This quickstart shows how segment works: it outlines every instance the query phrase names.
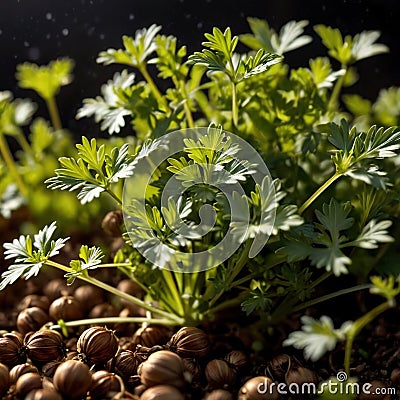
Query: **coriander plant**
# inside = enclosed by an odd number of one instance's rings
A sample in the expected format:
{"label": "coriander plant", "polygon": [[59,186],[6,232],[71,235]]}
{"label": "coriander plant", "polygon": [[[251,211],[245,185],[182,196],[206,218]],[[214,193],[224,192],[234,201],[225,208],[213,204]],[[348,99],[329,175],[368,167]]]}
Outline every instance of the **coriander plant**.
{"label": "coriander plant", "polygon": [[[308,21],[290,21],[277,32],[265,21],[250,17],[250,32],[235,37],[229,28],[205,34],[203,49],[188,56],[185,45],[179,48],[177,38],[161,34],[161,26],[153,25],[123,38],[123,48],[102,51],[96,61],[103,65],[120,64],[124,67],[101,87],[101,94],[93,99],[84,99],[76,118],[92,117],[111,135],[119,134],[122,138],[101,141],[83,136],[74,153],[59,158],[59,166],[46,182],[48,188],[76,193],[81,204],[95,204],[104,197],[124,213],[124,244],[110,261],[107,250],[91,243],[82,246],[78,258],[65,265],[51,259],[65,244],[65,239],[53,239],[56,223],[47,224],[33,239],[24,235],[5,245],[7,259],[15,261],[2,275],[1,289],[21,277],[30,278],[46,265],[61,269],[70,284],[79,279],[89,282],[148,310],[148,316],[137,320],[175,325],[200,323],[217,317],[219,312],[229,307],[240,307],[247,315],[257,313],[264,325],[277,323],[289,314],[342,294],[364,289],[370,275],[393,275],[398,273],[386,255],[397,253],[390,243],[398,239],[399,231],[395,221],[399,214],[398,170],[399,166],[400,132],[397,125],[399,111],[395,108],[396,90],[384,91],[373,105],[356,95],[341,96],[342,87],[350,87],[357,80],[356,65],[364,59],[389,51],[385,45],[378,43],[379,31],[370,31],[343,38],[337,29],[318,24],[314,30],[327,49],[327,54],[311,59],[304,67],[294,68],[285,63],[284,54],[306,45],[315,39],[305,33]],[[138,283],[146,294],[143,300],[129,296],[91,276],[92,271],[100,268],[114,268]],[[357,285],[315,297],[316,287],[345,274],[357,276]],[[23,85],[37,90],[51,107],[56,90],[45,92],[19,71]],[[228,236],[232,251],[223,259],[211,251]],[[243,156],[243,148],[234,137],[239,137],[258,154],[256,158]],[[348,331],[347,325],[330,336],[344,339]],[[193,255],[204,253],[214,256],[198,262]],[[87,320],[64,323],[70,325],[94,322]],[[177,132],[179,136],[178,144],[170,135]],[[54,127],[59,125],[53,112]],[[331,326],[327,319],[320,324]],[[320,352],[311,348],[310,355]],[[326,348],[333,348],[333,339]],[[239,53],[240,48],[250,49]]]}

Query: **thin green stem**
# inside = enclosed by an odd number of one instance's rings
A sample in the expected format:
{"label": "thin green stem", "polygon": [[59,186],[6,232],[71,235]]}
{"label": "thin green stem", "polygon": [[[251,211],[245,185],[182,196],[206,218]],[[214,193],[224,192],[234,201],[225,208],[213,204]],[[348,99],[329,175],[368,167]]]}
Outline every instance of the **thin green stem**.
{"label": "thin green stem", "polygon": [[125,267],[132,266],[132,263],[103,263],[105,264],[101,264],[97,265],[97,268],[112,268]]}
{"label": "thin green stem", "polygon": [[222,289],[210,300],[209,305],[211,307],[216,303],[226,290],[230,289],[232,283],[236,277],[241,271],[248,261],[249,260],[248,255],[251,247],[252,241],[248,240],[241,254],[234,267],[226,279],[225,288]]}
{"label": "thin green stem", "polygon": [[15,136],[24,152],[24,153],[28,154],[33,157],[34,157],[34,152],[31,146],[25,137],[25,136],[21,130],[19,128],[18,130],[15,135]]}
{"label": "thin green stem", "polygon": [[151,90],[159,103],[167,110],[168,109],[168,105],[167,105],[165,100],[154,81],[148,71],[145,64],[141,65],[139,65],[138,68],[141,74],[142,74],[146,81],[149,85],[151,89]]}
{"label": "thin green stem", "polygon": [[351,328],[346,335],[346,343],[345,350],[344,365],[345,371],[350,377],[351,352],[354,339],[363,328],[377,317],[378,315],[392,307],[389,301],[388,301],[377,306],[365,314],[360,318],[354,322]]}
{"label": "thin green stem", "polygon": [[175,311],[180,315],[184,315],[184,311],[185,309],[182,297],[177,288],[175,279],[174,278],[171,271],[164,268],[163,270],[162,268],[162,275],[164,279],[169,292],[170,293],[175,306],[179,309]]}
{"label": "thin green stem", "polygon": [[232,89],[232,118],[234,127],[237,127],[238,125],[238,118],[239,120],[238,112],[237,93],[237,89],[236,82],[232,81],[232,85],[231,83]]}
{"label": "thin green stem", "polygon": [[49,113],[52,124],[56,131],[57,130],[61,130],[62,128],[61,120],[55,98],[56,97],[52,96],[46,99],[46,103]]}
{"label": "thin green stem", "polygon": [[194,122],[192,114],[189,105],[189,100],[186,89],[184,80],[179,80],[179,85],[177,85],[177,87],[182,93],[186,100],[183,105],[186,118],[187,122],[189,128],[194,128]]}
{"label": "thin green stem", "polygon": [[325,280],[329,278],[333,274],[332,271],[327,271],[325,272],[310,284],[310,287],[313,288],[314,288],[320,284]]}
{"label": "thin green stem", "polygon": [[106,189],[106,192],[120,205],[122,205],[122,201],[112,190],[108,189]]}
{"label": "thin green stem", "polygon": [[[119,290],[105,283],[87,275],[80,274],[77,278],[84,281],[92,284],[106,291],[115,295],[149,311],[160,316],[168,319],[175,322],[175,324],[179,325],[183,324],[184,320],[176,315],[166,312],[155,307],[133,296]],[[65,272],[72,272],[72,269],[56,262],[49,260],[47,260],[45,264],[55,267]]]}
{"label": "thin green stem", "polygon": [[337,172],[333,175],[322,185],[308,198],[298,210],[298,213],[301,215],[318,197],[333,183],[343,175],[343,173],[339,173]]}
{"label": "thin green stem", "polygon": [[[100,324],[130,323],[135,323],[142,324],[140,323],[157,324],[171,326],[175,325],[175,322],[169,319],[138,317],[104,317],[100,318],[91,318],[79,320],[62,322],[67,327],[74,327],[83,325]],[[61,325],[57,324],[52,325],[48,325],[48,329],[61,329]]]}
{"label": "thin green stem", "polygon": [[0,132],[0,152],[17,186],[22,195],[26,197],[28,193],[28,191],[18,171],[4,135]]}
{"label": "thin green stem", "polygon": [[208,309],[204,314],[205,315],[209,315],[211,316],[217,312],[223,310],[227,308],[238,306],[242,301],[243,295],[246,293],[242,292],[242,296],[233,298],[220,303],[217,305],[213,307]]}
{"label": "thin green stem", "polygon": [[[237,287],[241,285],[258,276],[260,272],[255,272],[248,274],[245,276],[232,282],[231,285],[233,287]],[[266,271],[273,268],[278,265],[286,261],[286,256],[282,256],[274,255],[274,256],[269,264],[264,267],[264,271]]]}
{"label": "thin green stem", "polygon": [[358,285],[353,287],[340,290],[334,292],[311,300],[301,304],[292,308],[292,312],[294,313],[312,306],[332,299],[340,296],[358,291],[363,290],[370,289],[372,286],[372,284],[366,284],[362,285]]}
{"label": "thin green stem", "polygon": [[[336,111],[339,98],[339,97],[344,81],[345,74],[343,74],[336,82],[331,94],[331,96],[328,105],[328,110],[331,111]],[[344,68],[347,73],[347,66],[343,65],[342,64],[342,68],[343,70]]]}

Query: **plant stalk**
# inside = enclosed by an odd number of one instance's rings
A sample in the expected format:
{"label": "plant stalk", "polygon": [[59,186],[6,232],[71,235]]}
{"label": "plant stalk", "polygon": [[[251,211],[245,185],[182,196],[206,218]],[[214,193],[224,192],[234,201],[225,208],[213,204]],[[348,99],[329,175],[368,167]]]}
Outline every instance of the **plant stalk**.
{"label": "plant stalk", "polygon": [[186,100],[183,105],[185,114],[187,121],[188,127],[190,128],[194,128],[194,122],[193,117],[191,112],[190,107],[188,103],[189,100],[185,86],[185,81],[183,80],[179,80],[179,88],[184,96]]}
{"label": "plant stalk", "polygon": [[[92,284],[100,288],[143,308],[155,314],[159,315],[172,321],[177,325],[182,325],[184,321],[183,319],[177,316],[159,309],[133,296],[119,290],[105,283],[94,278],[89,276],[80,275],[76,278]],[[55,267],[67,273],[72,272],[72,269],[56,262],[49,260],[44,263],[50,266]]]}
{"label": "plant stalk", "polygon": [[358,291],[362,290],[369,289],[374,285],[370,284],[362,284],[364,285],[359,285],[352,287],[344,289],[319,297],[298,305],[298,306],[293,307],[292,312],[294,313],[312,306],[332,299],[340,296],[352,293]]}
{"label": "plant stalk", "polygon": [[35,157],[34,152],[31,146],[25,137],[23,133],[19,128],[15,136],[19,143],[24,153],[29,154],[33,159],[34,155]]}
{"label": "plant stalk", "polygon": [[239,118],[238,113],[237,94],[237,89],[236,84],[233,80],[231,85],[232,87],[232,118],[234,127],[237,127],[238,125],[238,120]]}
{"label": "plant stalk", "polygon": [[122,201],[112,190],[108,189],[106,189],[106,192],[119,204],[117,205],[122,205]]}
{"label": "plant stalk", "polygon": [[236,277],[248,261],[248,255],[251,247],[252,241],[248,240],[244,249],[236,263],[236,264],[231,272],[227,278],[225,286],[226,289],[222,289],[210,300],[209,305],[211,307],[216,303],[223,294],[227,288],[229,290],[232,283]]}
{"label": "plant stalk", "polygon": [[12,175],[19,190],[24,197],[27,197],[28,191],[17,169],[16,165],[12,156],[6,140],[5,139],[4,134],[0,133],[0,152],[11,174]]}
{"label": "plant stalk", "polygon": [[[140,323],[159,324],[169,326],[175,325],[175,323],[169,319],[162,319],[142,317],[103,317],[101,318],[91,318],[79,320],[63,322],[63,326],[70,327],[74,327],[83,325],[98,324],[106,324],[129,323]],[[56,324],[49,326],[49,329],[60,329],[62,325]]]}
{"label": "plant stalk", "polygon": [[344,78],[347,71],[347,66],[342,65],[341,69],[345,69],[346,72],[341,76],[337,80],[333,89],[331,95],[328,105],[328,110],[331,111],[336,111],[340,93],[340,92],[342,88],[344,80]]}
{"label": "plant stalk", "polygon": [[151,90],[159,103],[167,110],[168,110],[168,105],[167,105],[165,100],[154,81],[148,71],[145,65],[139,65],[138,68],[141,74],[142,74],[146,81],[149,85],[151,89]]}
{"label": "plant stalk", "polygon": [[343,173],[339,173],[337,172],[333,175],[322,185],[308,198],[298,210],[299,215],[301,215],[318,197],[333,183],[343,175]]}
{"label": "plant stalk", "polygon": [[351,353],[354,339],[363,328],[380,314],[393,306],[388,301],[377,306],[365,314],[360,318],[354,322],[351,328],[346,335],[346,343],[345,350],[344,365],[345,371],[349,377],[350,374]]}
{"label": "plant stalk", "polygon": [[53,127],[57,130],[61,130],[62,128],[61,120],[55,98],[56,97],[52,96],[46,99],[46,104],[49,112]]}

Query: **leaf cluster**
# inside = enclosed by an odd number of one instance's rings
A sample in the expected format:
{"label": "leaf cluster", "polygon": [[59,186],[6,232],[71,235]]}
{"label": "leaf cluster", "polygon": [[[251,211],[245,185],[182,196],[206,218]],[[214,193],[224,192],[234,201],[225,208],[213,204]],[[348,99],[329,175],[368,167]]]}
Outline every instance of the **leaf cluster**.
{"label": "leaf cluster", "polygon": [[[115,197],[114,193],[110,191],[110,186],[122,179],[131,176],[133,172],[134,162],[128,152],[129,148],[129,144],[125,144],[120,147],[113,147],[110,152],[106,152],[105,144],[98,146],[95,138],[90,141],[84,136],[82,138],[82,144],[76,144],[79,158],[69,157],[61,157],[59,160],[62,168],[56,169],[56,176],[48,179],[46,182],[50,189],[57,189],[73,191],[79,190],[77,197],[83,204],[88,203],[99,196],[104,191],[108,191],[111,195]],[[117,198],[117,201],[122,201]]]}

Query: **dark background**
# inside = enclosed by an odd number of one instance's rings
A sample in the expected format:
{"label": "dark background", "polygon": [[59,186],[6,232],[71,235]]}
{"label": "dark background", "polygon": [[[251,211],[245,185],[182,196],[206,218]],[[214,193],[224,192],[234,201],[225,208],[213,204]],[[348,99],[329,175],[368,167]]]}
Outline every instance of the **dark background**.
{"label": "dark background", "polygon": [[[189,52],[200,50],[204,32],[210,32],[213,26],[223,29],[229,25],[235,35],[248,32],[247,17],[251,16],[266,19],[273,28],[277,29],[290,20],[308,19],[310,23],[305,32],[315,37],[313,43],[287,54],[285,60],[293,66],[306,65],[308,58],[327,54],[311,26],[321,23],[339,28],[343,34],[355,35],[363,30],[380,30],[382,35],[379,41],[390,47],[390,53],[361,61],[357,64],[361,79],[353,90],[370,99],[375,99],[381,88],[400,85],[398,58],[400,47],[400,0],[360,0],[356,1],[338,0],[275,0],[271,1],[183,0],[149,0],[145,1],[125,0],[0,0],[0,90],[12,90],[16,97],[33,97],[37,103],[42,103],[32,92],[16,88],[15,69],[17,64],[27,61],[44,64],[57,57],[68,56],[75,60],[74,82],[63,89],[58,99],[64,126],[79,134],[98,135],[98,127],[89,119],[75,120],[76,111],[80,107],[83,98],[99,95],[101,84],[111,78],[115,70],[120,70],[120,66],[98,66],[95,61],[99,52],[110,47],[121,48],[121,38],[124,34],[133,35],[136,30],[157,23],[163,26],[163,33],[177,36],[181,45],[187,45]],[[47,114],[42,106],[38,113]]]}

